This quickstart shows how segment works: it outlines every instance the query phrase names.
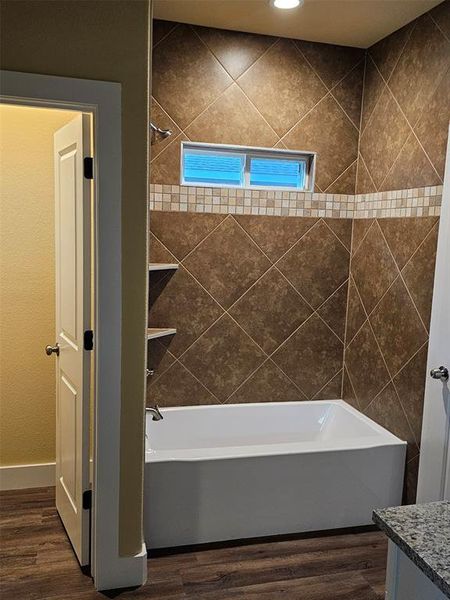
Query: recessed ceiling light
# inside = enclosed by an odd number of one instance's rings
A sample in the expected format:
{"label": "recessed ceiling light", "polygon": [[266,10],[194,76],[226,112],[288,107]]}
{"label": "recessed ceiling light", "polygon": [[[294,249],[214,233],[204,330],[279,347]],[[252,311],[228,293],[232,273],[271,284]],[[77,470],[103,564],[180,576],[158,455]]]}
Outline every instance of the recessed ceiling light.
{"label": "recessed ceiling light", "polygon": [[275,7],[281,9],[290,9],[298,7],[301,4],[303,4],[303,0],[271,0],[271,4]]}

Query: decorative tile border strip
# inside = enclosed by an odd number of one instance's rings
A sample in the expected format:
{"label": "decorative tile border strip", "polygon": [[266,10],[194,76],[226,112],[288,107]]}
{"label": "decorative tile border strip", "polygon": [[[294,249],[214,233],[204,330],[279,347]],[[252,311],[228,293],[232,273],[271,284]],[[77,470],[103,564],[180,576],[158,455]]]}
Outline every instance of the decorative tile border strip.
{"label": "decorative tile border strip", "polygon": [[230,214],[244,214],[278,216],[306,216],[336,218],[406,217],[439,215],[442,196],[442,186],[436,186],[366,194],[353,195],[246,189],[220,188],[151,184],[150,189],[150,210],[186,212]]}

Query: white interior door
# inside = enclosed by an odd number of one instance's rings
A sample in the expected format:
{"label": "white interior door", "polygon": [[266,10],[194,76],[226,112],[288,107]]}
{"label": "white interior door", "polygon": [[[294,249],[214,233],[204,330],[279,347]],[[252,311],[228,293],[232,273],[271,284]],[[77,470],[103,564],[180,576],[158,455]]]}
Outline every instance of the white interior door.
{"label": "white interior door", "polygon": [[[418,486],[417,503],[442,500],[450,500],[450,457],[449,444],[450,422],[450,402],[449,379],[445,377],[445,369],[450,370],[450,135],[449,137],[439,230],[430,332],[427,381],[426,382]],[[436,371],[433,378],[430,373],[432,369],[438,369],[443,366],[442,378],[439,378],[440,372]]]}
{"label": "white interior door", "polygon": [[56,331],[57,337],[55,347],[47,347],[48,354],[52,349],[56,357],[56,506],[81,566],[89,564],[90,511],[88,507],[90,483],[89,472],[89,406],[90,352],[85,349],[84,336],[91,328],[90,251],[91,213],[91,180],[84,177],[84,158],[91,155],[89,116],[80,114],[54,134],[56,254]]}

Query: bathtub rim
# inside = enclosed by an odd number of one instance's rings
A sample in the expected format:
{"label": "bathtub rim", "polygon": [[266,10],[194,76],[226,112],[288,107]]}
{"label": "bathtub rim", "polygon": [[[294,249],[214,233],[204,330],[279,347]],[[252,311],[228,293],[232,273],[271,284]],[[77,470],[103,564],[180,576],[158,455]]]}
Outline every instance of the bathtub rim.
{"label": "bathtub rim", "polygon": [[[315,446],[313,441],[304,442],[265,444],[252,446],[224,446],[207,448],[191,449],[145,450],[145,464],[151,464],[169,462],[198,462],[214,460],[227,460],[257,458],[272,456],[284,456],[300,454],[321,454],[333,452],[343,452],[363,450],[368,450],[385,446],[403,446],[406,454],[407,441],[402,440],[349,404],[341,399],[324,400],[250,403],[184,406],[161,408],[162,414],[181,411],[194,412],[209,409],[217,410],[230,408],[259,407],[271,407],[307,405],[327,405],[331,404],[342,407],[351,414],[366,424],[378,434],[375,438],[366,438],[362,436],[352,438],[352,444],[343,439],[341,446],[326,445],[322,442],[320,446]],[[147,423],[152,417],[147,415]],[[370,439],[369,443],[363,440]]]}

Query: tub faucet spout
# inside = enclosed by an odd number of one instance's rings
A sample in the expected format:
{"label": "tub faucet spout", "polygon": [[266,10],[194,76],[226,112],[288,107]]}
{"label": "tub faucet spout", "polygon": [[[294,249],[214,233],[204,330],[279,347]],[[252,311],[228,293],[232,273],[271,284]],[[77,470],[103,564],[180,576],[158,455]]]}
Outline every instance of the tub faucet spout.
{"label": "tub faucet spout", "polygon": [[152,420],[154,421],[158,421],[163,419],[163,416],[160,411],[158,405],[155,405],[155,407],[146,407],[146,412],[150,413],[152,416]]}

